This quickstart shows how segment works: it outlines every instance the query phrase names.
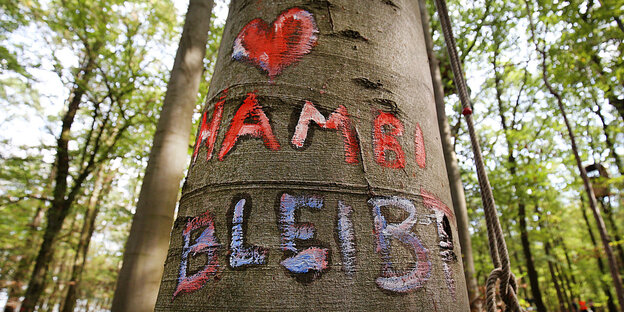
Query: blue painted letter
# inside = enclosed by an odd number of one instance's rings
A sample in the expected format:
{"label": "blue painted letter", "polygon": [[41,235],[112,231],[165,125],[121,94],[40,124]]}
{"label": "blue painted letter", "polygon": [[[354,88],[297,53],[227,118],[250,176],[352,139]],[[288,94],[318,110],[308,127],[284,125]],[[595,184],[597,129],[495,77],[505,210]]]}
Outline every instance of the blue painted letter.
{"label": "blue painted letter", "polygon": [[231,241],[230,246],[231,252],[229,261],[232,268],[234,268],[251,265],[261,265],[266,263],[266,258],[268,253],[268,249],[256,246],[248,247],[244,247],[244,240],[243,219],[246,200],[244,199],[240,199],[235,206],[233,214],[232,223]]}
{"label": "blue painted letter", "polygon": [[[394,197],[375,197],[370,199],[369,202],[373,207],[374,225],[374,232],[377,242],[376,251],[381,255],[383,262],[381,276],[376,279],[376,282],[379,287],[386,290],[403,293],[422,288],[430,276],[431,270],[431,264],[428,260],[426,250],[411,229],[416,222],[416,209],[412,202],[407,199],[393,196]],[[401,274],[393,269],[390,253],[391,249],[390,239],[394,238],[407,245],[407,247],[412,249],[416,257],[416,263],[412,269],[405,273]],[[382,215],[381,208],[391,206],[400,208],[409,213],[408,218],[398,224],[395,223],[387,224],[385,217]]]}
{"label": "blue painted letter", "polygon": [[282,250],[296,253],[294,256],[287,258],[280,263],[292,273],[307,273],[311,271],[320,272],[328,268],[328,262],[327,258],[328,250],[324,248],[314,247],[310,247],[299,252],[296,247],[295,240],[308,240],[313,238],[315,230],[314,225],[310,223],[297,223],[295,219],[295,210],[299,207],[305,207],[317,209],[321,209],[323,204],[323,198],[316,196],[294,196],[284,193],[281,197],[279,215],[279,225],[281,232],[281,246]]}

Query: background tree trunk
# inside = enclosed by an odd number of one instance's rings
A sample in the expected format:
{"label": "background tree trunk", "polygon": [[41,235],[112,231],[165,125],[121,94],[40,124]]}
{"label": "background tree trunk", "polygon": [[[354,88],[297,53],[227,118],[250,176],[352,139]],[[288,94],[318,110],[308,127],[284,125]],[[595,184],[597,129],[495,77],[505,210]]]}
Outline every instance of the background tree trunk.
{"label": "background tree trunk", "polygon": [[95,223],[103,197],[107,194],[110,189],[111,183],[114,175],[101,169],[96,175],[94,186],[88,202],[87,210],[85,214],[76,252],[66,293],[61,310],[64,312],[70,312],[74,311],[75,305],[78,298],[78,293],[79,285],[85,264],[90,242],[95,228]]}
{"label": "background tree trunk", "polygon": [[535,33],[535,26],[531,17],[531,11],[528,1],[525,1],[531,30],[532,38],[537,50],[541,57],[542,79],[550,94],[555,97],[559,111],[564,121],[570,142],[572,152],[574,157],[587,195],[590,208],[593,213],[598,229],[608,262],[613,284],[620,307],[620,311],[624,312],[624,288],[618,270],[617,262],[610,245],[610,239],[606,229],[605,223],[597,206],[597,202],[592,185],[588,177],[577,147],[575,135],[566,113],[562,95],[551,85],[549,78],[547,63],[547,54],[543,47],[540,49]]}
{"label": "background tree trunk", "polygon": [[531,287],[531,293],[536,305],[537,311],[543,312],[547,311],[542,299],[541,292],[539,286],[538,274],[533,260],[526,222],[526,205],[521,201],[518,205],[518,215],[522,248],[527,268],[527,273]]}
{"label": "background tree trunk", "polygon": [[450,188],[452,201],[457,223],[464,273],[467,289],[472,311],[481,311],[482,307],[482,303],[479,292],[475,272],[472,247],[469,226],[469,222],[463,185],[457,159],[455,152],[450,128],[445,110],[444,89],[440,72],[439,62],[433,50],[433,42],[430,27],[429,17],[425,1],[419,0],[419,7],[421,14],[421,19],[427,51],[433,86],[433,90],[436,107],[438,126],[440,133],[445,162]]}
{"label": "background tree trunk", "polygon": [[[586,212],[584,205],[582,205],[581,210],[589,235],[591,241],[595,251],[596,251],[595,256],[600,273],[604,275],[606,272],[601,255],[600,256],[599,247],[593,231],[590,225],[589,219]],[[607,283],[602,279],[600,279],[600,283],[602,288],[604,292],[607,297],[607,304],[609,312],[616,312],[617,308],[614,301],[614,298],[611,292],[611,289]],[[580,202],[583,202],[582,198]]]}
{"label": "background tree trunk", "polygon": [[137,206],[124,254],[123,265],[119,274],[112,307],[113,311],[150,311],[154,308],[166,253],[166,249],[177,199],[179,187],[188,153],[188,143],[192,120],[200,81],[203,71],[203,60],[205,55],[213,0],[190,0],[183,30],[156,131]]}
{"label": "background tree trunk", "polygon": [[52,172],[55,172],[55,183],[53,193],[54,198],[46,214],[47,223],[39,250],[24,299],[19,311],[26,312],[33,311],[45,287],[48,268],[49,264],[53,257],[53,247],[57,241],[57,237],[62,228],[63,223],[74,200],[66,199],[68,186],[69,166],[70,157],[68,145],[71,138],[70,134],[71,128],[83,97],[86,92],[86,85],[92,76],[95,65],[95,60],[92,55],[88,55],[84,65],[76,78],[75,84],[70,97],[67,110],[63,116],[61,133],[57,141],[55,167]]}
{"label": "background tree trunk", "polygon": [[[562,288],[559,284],[558,278],[557,278],[554,266],[553,265],[553,261],[550,259],[548,259],[548,264],[549,270],[554,287],[555,288],[559,304],[559,311],[565,311],[565,300],[564,295],[561,288]],[[547,257],[550,257],[550,242],[546,241],[544,245],[544,250]]]}
{"label": "background tree trunk", "polygon": [[384,1],[340,0],[329,2],[288,1],[268,2],[234,0],[231,4],[198,138],[199,154],[187,174],[155,311],[254,310],[384,310],[465,311],[469,308],[453,213],[449,207],[451,199],[437,124],[433,94],[425,47],[417,2],[404,0]]}
{"label": "background tree trunk", "polygon": [[[5,312],[11,312],[16,311],[20,303],[20,298],[23,292],[22,288],[26,278],[28,277],[28,273],[34,257],[32,254],[24,254],[19,261],[15,273],[12,278],[13,280],[7,290],[7,302],[4,309]],[[36,245],[36,243],[39,238],[38,229],[41,225],[45,210],[45,203],[40,203],[37,208],[32,220],[29,225],[29,235],[27,237],[26,246],[31,246]]]}

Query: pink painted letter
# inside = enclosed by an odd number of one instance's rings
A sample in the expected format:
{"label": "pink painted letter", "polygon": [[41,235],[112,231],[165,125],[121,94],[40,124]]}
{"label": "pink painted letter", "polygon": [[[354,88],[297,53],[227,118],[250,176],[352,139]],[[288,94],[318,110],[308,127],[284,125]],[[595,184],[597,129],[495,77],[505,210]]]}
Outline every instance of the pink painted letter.
{"label": "pink painted letter", "polygon": [[345,162],[353,164],[358,163],[358,156],[359,144],[356,138],[355,132],[351,124],[350,117],[345,107],[341,105],[326,119],[316,108],[310,101],[305,101],[291,143],[299,148],[303,147],[307,136],[310,121],[313,121],[324,129],[339,130],[343,136],[345,156]]}

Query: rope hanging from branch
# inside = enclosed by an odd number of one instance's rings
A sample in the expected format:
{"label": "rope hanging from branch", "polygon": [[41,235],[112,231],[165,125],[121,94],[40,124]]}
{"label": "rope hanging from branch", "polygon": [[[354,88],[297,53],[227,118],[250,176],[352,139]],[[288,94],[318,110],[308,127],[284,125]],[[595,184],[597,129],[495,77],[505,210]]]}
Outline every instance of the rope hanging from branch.
{"label": "rope hanging from branch", "polygon": [[498,217],[490,183],[486,172],[478,139],[474,127],[471,105],[467,91],[466,84],[459,59],[445,0],[435,0],[436,5],[454,77],[454,81],[462,107],[462,113],[466,121],[471,142],[478,179],[485,213],[490,255],[495,268],[490,274],[486,283],[486,304],[488,312],[496,312],[496,282],[500,279],[500,293],[508,311],[522,311],[516,295],[517,286],[515,277],[511,271],[508,252]]}

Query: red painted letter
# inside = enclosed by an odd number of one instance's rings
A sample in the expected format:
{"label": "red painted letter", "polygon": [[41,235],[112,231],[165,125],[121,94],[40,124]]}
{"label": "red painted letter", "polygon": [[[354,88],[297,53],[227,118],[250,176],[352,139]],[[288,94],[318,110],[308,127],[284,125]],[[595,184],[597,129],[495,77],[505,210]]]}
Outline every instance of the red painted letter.
{"label": "red painted letter", "polygon": [[423,134],[419,123],[416,123],[416,127],[414,137],[415,151],[415,155],[416,161],[417,163],[420,168],[425,168],[426,164],[426,152],[424,142]]}
{"label": "red painted letter", "polygon": [[[255,138],[262,138],[266,147],[272,150],[280,150],[280,145],[272,131],[268,118],[257,101],[256,94],[252,92],[247,97],[232,119],[230,127],[225,136],[222,147],[219,153],[218,159],[222,161],[227,153],[233,148],[240,136],[249,135]],[[250,118],[257,123],[245,123],[246,118]]]}
{"label": "red painted letter", "polygon": [[358,163],[358,155],[359,145],[356,139],[355,132],[351,124],[350,117],[345,107],[341,105],[332,113],[327,120],[315,107],[310,101],[305,101],[291,143],[299,148],[303,146],[307,137],[308,130],[310,121],[313,121],[324,129],[328,129],[339,130],[343,136],[345,156],[345,162],[353,164]]}
{"label": "red painted letter", "polygon": [[204,112],[201,123],[200,127],[200,131],[198,137],[196,141],[194,150],[193,155],[193,164],[194,164],[200,147],[202,143],[205,143],[207,149],[206,154],[206,160],[210,160],[212,158],[212,154],[216,138],[220,125],[222,118],[223,111],[223,107],[225,102],[224,97],[225,99],[227,93],[227,89],[226,89],[223,96],[221,96],[220,101],[215,104],[214,110],[212,115],[212,119],[208,122],[207,117],[208,111]]}
{"label": "red painted letter", "polygon": [[[391,113],[378,111],[378,115],[374,121],[374,152],[376,161],[381,165],[385,167],[397,169],[405,167],[405,157],[401,146],[396,137],[403,136],[404,127],[400,120]],[[387,152],[391,150],[394,154],[394,160],[388,160]],[[391,127],[391,129],[385,130],[383,126]]]}

